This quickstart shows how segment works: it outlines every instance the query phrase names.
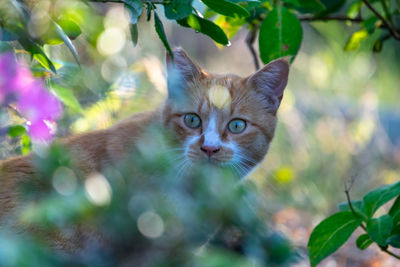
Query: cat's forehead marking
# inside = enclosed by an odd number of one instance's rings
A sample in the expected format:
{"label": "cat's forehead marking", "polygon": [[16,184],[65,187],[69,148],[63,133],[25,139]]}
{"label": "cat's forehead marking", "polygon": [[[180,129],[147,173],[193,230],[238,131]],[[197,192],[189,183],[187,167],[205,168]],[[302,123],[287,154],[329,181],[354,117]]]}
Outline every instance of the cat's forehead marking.
{"label": "cat's forehead marking", "polygon": [[210,87],[210,88],[208,92],[208,96],[209,100],[212,104],[214,106],[219,109],[223,109],[226,107],[230,106],[231,102],[231,96],[229,91],[227,87],[221,85],[215,84]]}

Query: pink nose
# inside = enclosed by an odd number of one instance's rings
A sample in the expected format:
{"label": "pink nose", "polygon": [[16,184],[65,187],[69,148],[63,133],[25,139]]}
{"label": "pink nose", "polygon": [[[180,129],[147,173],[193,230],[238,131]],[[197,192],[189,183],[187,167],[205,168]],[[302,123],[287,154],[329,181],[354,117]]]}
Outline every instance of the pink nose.
{"label": "pink nose", "polygon": [[210,157],[214,154],[218,152],[220,149],[220,147],[212,146],[206,146],[204,145],[199,148],[204,152]]}

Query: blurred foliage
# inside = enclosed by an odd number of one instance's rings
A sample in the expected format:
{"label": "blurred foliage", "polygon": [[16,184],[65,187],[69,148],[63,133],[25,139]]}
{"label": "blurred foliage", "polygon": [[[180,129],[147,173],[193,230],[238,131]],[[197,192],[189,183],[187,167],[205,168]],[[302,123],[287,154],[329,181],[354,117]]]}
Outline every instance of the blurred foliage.
{"label": "blurred foliage", "polygon": [[[30,264],[66,266],[76,265],[99,266],[131,265],[140,266],[259,266],[284,265],[296,259],[296,255],[291,245],[282,235],[270,230],[263,217],[262,206],[257,199],[257,189],[249,181],[239,181],[232,170],[199,166],[195,167],[184,177],[177,175],[179,168],[171,167],[179,156],[168,148],[161,129],[152,128],[124,163],[82,178],[73,166],[73,159],[69,158],[68,153],[62,146],[55,144],[35,156],[35,163],[40,180],[40,191],[36,190],[37,185],[29,182],[23,185],[24,204],[16,216],[19,227],[36,230],[21,234],[12,224],[8,227],[3,227],[0,236],[0,262],[6,266],[32,266]],[[68,255],[65,250],[75,252]]]}

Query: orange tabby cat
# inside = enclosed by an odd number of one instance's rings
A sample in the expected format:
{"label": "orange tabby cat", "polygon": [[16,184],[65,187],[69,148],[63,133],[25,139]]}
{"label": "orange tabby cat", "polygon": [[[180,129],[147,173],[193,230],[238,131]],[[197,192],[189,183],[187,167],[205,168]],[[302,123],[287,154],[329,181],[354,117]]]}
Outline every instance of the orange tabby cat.
{"label": "orange tabby cat", "polygon": [[[151,123],[157,123],[169,129],[175,136],[182,149],[185,158],[188,162],[193,163],[204,161],[219,165],[230,165],[236,168],[241,177],[263,159],[267,152],[275,130],[277,118],[276,113],[281,101],[288,77],[289,65],[287,61],[283,59],[275,60],[249,77],[245,78],[230,74],[226,75],[219,75],[206,73],[196,64],[190,60],[183,50],[178,48],[174,50],[174,62],[167,56],[168,78],[168,96],[162,108],[151,112],[136,114],[108,129],[95,131],[71,137],[62,142],[72,154],[77,168],[85,175],[95,172],[100,172],[107,166],[117,163],[125,158],[140,137]],[[29,156],[13,158],[0,163],[0,219],[16,207],[19,199],[18,186],[21,182],[35,178],[35,170],[32,163],[33,156]]]}

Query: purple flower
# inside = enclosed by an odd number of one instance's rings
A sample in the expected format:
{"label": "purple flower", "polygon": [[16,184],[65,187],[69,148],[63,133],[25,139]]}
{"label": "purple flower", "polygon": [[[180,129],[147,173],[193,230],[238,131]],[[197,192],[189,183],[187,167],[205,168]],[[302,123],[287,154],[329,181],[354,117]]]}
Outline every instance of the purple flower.
{"label": "purple flower", "polygon": [[28,120],[29,130],[28,130],[31,137],[36,140],[42,140],[47,141],[51,139],[54,133],[52,125],[54,121],[60,117],[62,113],[62,109],[60,101],[46,89],[41,79],[35,79],[29,69],[24,65],[16,61],[12,53],[5,53],[0,56],[0,104],[7,104],[14,101],[16,109],[21,113],[24,118]]}

